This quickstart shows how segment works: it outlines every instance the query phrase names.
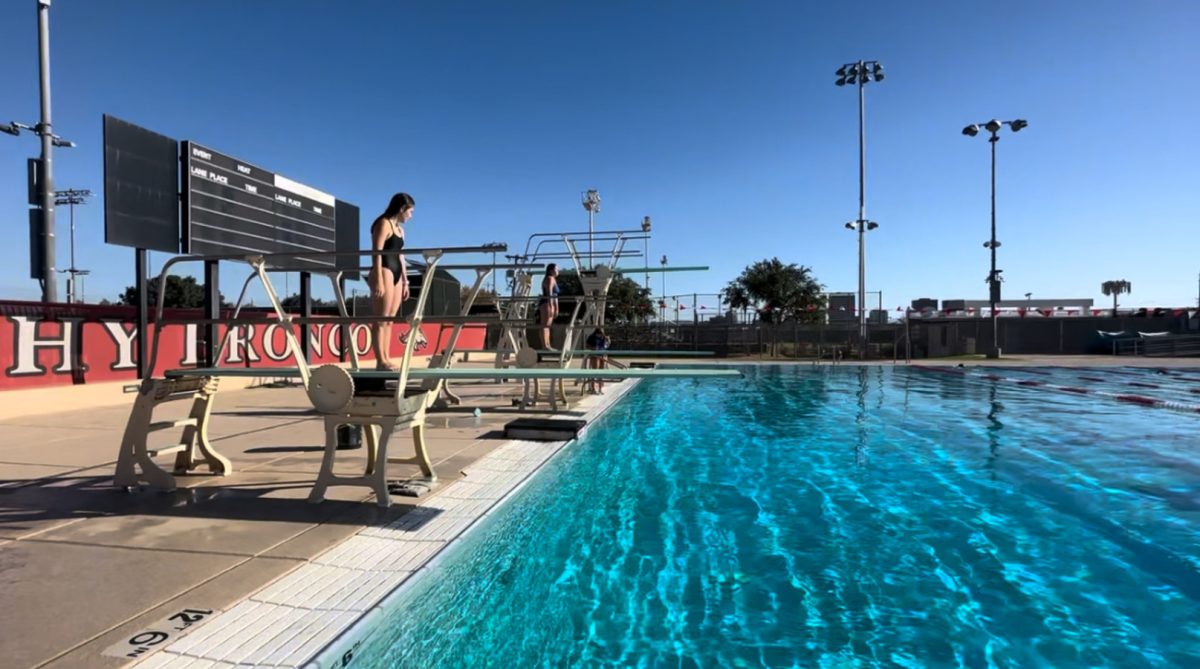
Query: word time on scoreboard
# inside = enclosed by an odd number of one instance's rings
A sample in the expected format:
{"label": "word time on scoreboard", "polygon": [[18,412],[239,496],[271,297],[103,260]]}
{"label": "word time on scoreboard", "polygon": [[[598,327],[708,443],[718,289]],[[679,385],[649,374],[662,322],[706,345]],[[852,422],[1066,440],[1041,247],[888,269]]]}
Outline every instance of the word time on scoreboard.
{"label": "word time on scoreboard", "polygon": [[[331,195],[259,167],[192,142],[183,142],[186,185],[184,189],[184,238],[187,253],[206,255],[220,254],[301,253],[336,250],[336,199]],[[283,260],[274,264],[316,270],[333,268],[337,264],[334,256]]]}

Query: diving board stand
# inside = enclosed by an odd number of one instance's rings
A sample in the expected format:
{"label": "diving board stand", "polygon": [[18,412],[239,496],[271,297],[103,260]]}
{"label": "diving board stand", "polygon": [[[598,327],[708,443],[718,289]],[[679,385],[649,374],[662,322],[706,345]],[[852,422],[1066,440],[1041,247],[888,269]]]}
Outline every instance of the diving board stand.
{"label": "diving board stand", "polygon": [[[357,392],[347,370],[328,364],[311,371],[291,325],[302,320],[285,314],[268,274],[266,254],[222,259],[246,261],[263,287],[287,341],[289,352],[297,366],[286,372],[277,368],[244,369],[245,375],[299,377],[313,407],[324,417],[326,432],[324,458],[309,500],[321,501],[327,488],[334,485],[359,485],[372,489],[380,506],[390,506],[386,463],[416,464],[422,475],[411,483],[419,488],[414,494],[428,491],[437,478],[429,459],[423,433],[425,409],[439,386],[433,383],[410,389],[407,379],[416,345],[405,345],[400,371],[391,373],[398,382],[393,390],[381,393],[364,390]],[[215,475],[232,474],[232,463],[213,448],[206,434],[220,375],[235,375],[232,370],[223,370],[218,374],[210,370],[171,370],[160,378],[149,376],[142,382],[121,442],[113,483],[128,490],[143,482],[170,492],[177,487],[176,475],[191,473],[202,463]],[[333,473],[337,447],[337,428],[341,425],[364,425],[367,448],[367,466],[361,476],[340,476]],[[165,402],[180,399],[193,401],[188,417],[180,420],[153,422],[153,413]],[[398,429],[412,430],[414,454],[410,457],[389,457],[388,450],[392,435]],[[180,442],[163,449],[152,449],[148,443],[150,433],[167,428],[182,428]],[[408,321],[410,333],[419,332],[430,291],[421,290],[414,313]],[[158,295],[150,370],[154,369],[163,318],[163,292]],[[424,255],[424,276],[432,276],[443,253],[441,249],[409,250]],[[209,260],[204,256],[180,256],[166,261],[160,274],[160,283],[175,263],[190,260]],[[178,453],[172,473],[161,468],[153,458],[173,452]],[[490,247],[459,247],[456,252],[491,251]],[[240,302],[228,323],[236,327],[240,307]]]}
{"label": "diving board stand", "polygon": [[[220,258],[247,262],[267,294],[275,317],[240,317],[241,297],[232,318],[220,319],[228,324],[226,342],[233,328],[264,321],[280,325],[296,367],[230,368],[213,367],[166,370],[160,377],[149,376],[142,381],[121,442],[113,483],[130,490],[143,482],[166,491],[176,490],[178,475],[191,473],[204,465],[213,476],[233,474],[233,463],[214,448],[207,434],[221,376],[299,378],[311,405],[324,420],[325,441],[322,462],[308,500],[321,502],[330,486],[358,486],[371,490],[379,506],[388,507],[397,486],[388,479],[388,464],[416,465],[421,475],[400,484],[398,493],[419,496],[430,491],[437,480],[424,439],[425,413],[446,381],[469,379],[547,380],[560,386],[564,380],[586,378],[632,378],[741,376],[736,369],[665,369],[585,370],[568,368],[572,350],[567,346],[553,367],[540,366],[535,350],[531,366],[503,369],[454,368],[447,365],[422,369],[412,367],[415,336],[410,337],[398,370],[358,369],[358,356],[352,355],[353,370],[329,363],[311,369],[292,326],[315,320],[285,313],[267,272],[284,270],[277,266],[268,270],[266,254]],[[360,475],[344,476],[333,473],[338,455],[337,429],[345,424],[364,426],[367,462]],[[411,249],[407,252],[424,256],[424,277],[433,276],[444,253],[490,251],[493,247],[462,247],[454,249]],[[197,321],[163,318],[164,291],[158,293],[149,370],[154,370],[159,348],[159,336],[165,324]],[[163,403],[176,400],[191,400],[190,410],[183,419],[154,422],[154,413]],[[397,431],[411,430],[413,447],[412,456],[389,455],[389,448]],[[414,312],[407,322],[410,334],[420,332],[430,291],[421,289]],[[179,440],[161,449],[150,448],[148,435],[168,429],[181,429]],[[158,278],[162,286],[169,269],[181,261],[209,261],[213,256],[178,256],[165,262]],[[322,318],[323,322],[377,321],[382,317],[349,318],[337,287],[342,316]],[[176,454],[172,472],[154,462],[157,456]],[[475,285],[476,293],[485,275],[481,270]],[[461,314],[454,322],[462,326],[467,316]],[[459,327],[450,337],[456,346]],[[313,252],[332,256],[342,252]]]}

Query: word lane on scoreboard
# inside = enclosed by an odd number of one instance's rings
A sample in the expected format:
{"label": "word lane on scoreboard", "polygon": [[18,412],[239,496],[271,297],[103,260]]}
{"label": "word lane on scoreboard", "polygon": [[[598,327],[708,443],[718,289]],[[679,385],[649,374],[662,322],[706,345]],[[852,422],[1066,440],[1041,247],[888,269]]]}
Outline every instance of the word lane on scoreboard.
{"label": "word lane on scoreboard", "polygon": [[[184,190],[184,238],[190,254],[217,254],[291,253],[336,250],[336,201],[333,196],[269,171],[192,142],[183,142],[186,183]],[[275,264],[317,270],[334,268],[336,261],[333,256],[283,261]]]}

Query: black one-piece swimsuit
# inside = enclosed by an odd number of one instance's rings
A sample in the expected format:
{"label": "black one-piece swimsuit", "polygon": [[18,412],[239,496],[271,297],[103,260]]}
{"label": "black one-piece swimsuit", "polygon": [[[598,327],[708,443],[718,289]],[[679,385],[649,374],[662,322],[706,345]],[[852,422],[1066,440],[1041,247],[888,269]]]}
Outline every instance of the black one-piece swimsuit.
{"label": "black one-piece swimsuit", "polygon": [[383,266],[391,271],[393,275],[394,284],[398,284],[402,278],[402,266],[399,252],[404,248],[404,238],[398,235],[393,234],[383,243],[383,250],[395,252],[383,256]]}

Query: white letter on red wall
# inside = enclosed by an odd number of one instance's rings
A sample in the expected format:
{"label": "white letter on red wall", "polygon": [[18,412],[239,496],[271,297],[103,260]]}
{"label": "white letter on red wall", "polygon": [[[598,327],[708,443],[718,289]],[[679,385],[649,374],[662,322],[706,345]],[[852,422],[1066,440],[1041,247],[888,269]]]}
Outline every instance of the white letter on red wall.
{"label": "white letter on red wall", "polygon": [[57,348],[60,352],[60,364],[53,369],[53,373],[69,373],[75,371],[87,371],[79,362],[76,336],[84,319],[80,318],[61,318],[61,336],[57,338],[38,338],[37,333],[37,325],[41,319],[32,319],[22,316],[10,316],[9,320],[16,325],[14,332],[14,360],[16,364],[5,372],[10,376],[33,375],[45,374],[47,370],[37,364],[37,351],[41,348]]}
{"label": "white letter on red wall", "polygon": [[103,324],[117,348],[117,358],[115,363],[109,367],[115,371],[137,368],[133,358],[133,341],[137,333],[136,326],[127,332],[122,321],[102,321]]}

